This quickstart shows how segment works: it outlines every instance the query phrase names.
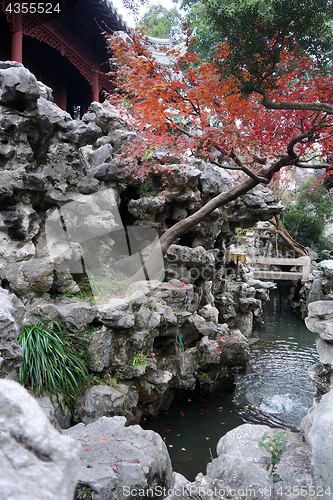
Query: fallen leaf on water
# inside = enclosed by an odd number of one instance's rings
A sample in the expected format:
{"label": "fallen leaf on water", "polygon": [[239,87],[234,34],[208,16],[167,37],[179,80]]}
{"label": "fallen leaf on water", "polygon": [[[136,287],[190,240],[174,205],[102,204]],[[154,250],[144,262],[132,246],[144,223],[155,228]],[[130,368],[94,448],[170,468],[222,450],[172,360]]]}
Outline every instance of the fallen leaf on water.
{"label": "fallen leaf on water", "polygon": [[169,444],[168,447],[172,448],[174,446],[171,444]]}
{"label": "fallen leaf on water", "polygon": [[90,448],[86,448],[85,451],[90,451],[92,449]]}
{"label": "fallen leaf on water", "polygon": [[179,434],[176,436],[179,437],[181,435]]}
{"label": "fallen leaf on water", "polygon": [[191,460],[191,458],[187,459],[190,460]]}
{"label": "fallen leaf on water", "polygon": [[211,438],[207,437],[204,439],[208,440]]}
{"label": "fallen leaf on water", "polygon": [[221,422],[222,425],[226,425],[226,423],[225,422]]}
{"label": "fallen leaf on water", "polygon": [[170,432],[170,429],[166,429],[165,432]]}
{"label": "fallen leaf on water", "polygon": [[186,449],[184,448],[180,449],[183,451],[186,451]]}
{"label": "fallen leaf on water", "polygon": [[188,402],[191,402],[192,401],[191,398],[188,398]]}

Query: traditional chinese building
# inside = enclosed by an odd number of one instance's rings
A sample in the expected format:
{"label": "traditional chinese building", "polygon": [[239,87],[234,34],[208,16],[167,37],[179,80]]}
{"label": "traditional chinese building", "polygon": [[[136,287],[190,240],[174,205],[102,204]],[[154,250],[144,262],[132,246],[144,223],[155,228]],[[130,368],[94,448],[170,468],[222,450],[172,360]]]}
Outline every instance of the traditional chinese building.
{"label": "traditional chinese building", "polygon": [[59,0],[58,5],[53,1],[52,8],[62,9],[65,5],[65,13],[56,17],[45,13],[41,16],[34,15],[30,12],[23,14],[25,5],[25,10],[39,7],[45,11],[46,3],[31,2],[23,3],[15,3],[10,0],[0,0],[0,60],[14,60],[23,63],[41,81],[53,89],[54,102],[73,115],[74,108],[82,114],[86,111],[90,103],[102,99],[103,91],[112,92],[113,86],[109,78],[106,74],[109,70],[105,41],[101,33],[105,30],[109,33],[118,30],[128,31],[128,27],[116,10],[110,0]]}

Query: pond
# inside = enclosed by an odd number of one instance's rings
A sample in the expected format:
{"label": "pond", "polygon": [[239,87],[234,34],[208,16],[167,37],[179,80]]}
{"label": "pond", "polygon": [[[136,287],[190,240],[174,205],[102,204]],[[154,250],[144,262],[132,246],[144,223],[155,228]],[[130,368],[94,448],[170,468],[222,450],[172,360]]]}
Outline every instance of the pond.
{"label": "pond", "polygon": [[210,399],[188,394],[174,400],[168,411],[162,412],[156,420],[147,420],[141,423],[142,427],[158,432],[165,441],[172,461],[173,469],[192,481],[199,472],[205,473],[207,464],[216,454],[216,446],[221,436],[233,428],[245,422],[262,423],[279,427],[286,427],[297,431],[301,420],[311,405],[313,397],[316,391],[306,374],[307,369],[318,361],[318,355],[314,344],[316,335],[308,331],[300,317],[290,311],[286,298],[282,299],[277,292],[271,294],[271,301],[266,304],[262,318],[265,326],[255,325],[253,333],[254,340],[250,347],[250,360],[245,374],[237,375],[235,381],[236,386],[233,394],[224,394]]}

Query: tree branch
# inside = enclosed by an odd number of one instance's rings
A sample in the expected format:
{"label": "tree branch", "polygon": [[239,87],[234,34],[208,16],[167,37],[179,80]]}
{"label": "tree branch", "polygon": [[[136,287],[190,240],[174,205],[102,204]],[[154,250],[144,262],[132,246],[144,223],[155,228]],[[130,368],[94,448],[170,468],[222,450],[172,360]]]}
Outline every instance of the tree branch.
{"label": "tree branch", "polygon": [[295,162],[295,166],[301,168],[321,169],[325,168],[325,169],[333,167],[332,166],[332,164],[323,163],[319,164],[314,164],[301,162],[297,162],[296,164]]}
{"label": "tree branch", "polygon": [[271,101],[271,100],[267,92],[263,89],[259,88],[255,88],[255,91],[263,96],[263,99],[261,100],[261,104],[268,109],[272,109],[283,110],[287,109],[292,110],[309,110],[328,113],[329,114],[333,114],[333,105],[331,104],[319,102],[281,102]]}

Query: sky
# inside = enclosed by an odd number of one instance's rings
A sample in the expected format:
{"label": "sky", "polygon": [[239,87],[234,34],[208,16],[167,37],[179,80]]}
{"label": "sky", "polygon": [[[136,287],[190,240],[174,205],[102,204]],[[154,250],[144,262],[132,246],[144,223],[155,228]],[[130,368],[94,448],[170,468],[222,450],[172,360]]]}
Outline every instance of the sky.
{"label": "sky", "polygon": [[[122,0],[112,0],[113,5],[122,16],[127,23],[130,27],[135,27],[135,20],[133,15],[126,9],[123,6]],[[163,2],[158,0],[150,0],[148,4],[140,8],[139,18],[148,10],[150,5],[162,4],[165,8],[170,9],[176,6],[171,0],[163,0]]]}

